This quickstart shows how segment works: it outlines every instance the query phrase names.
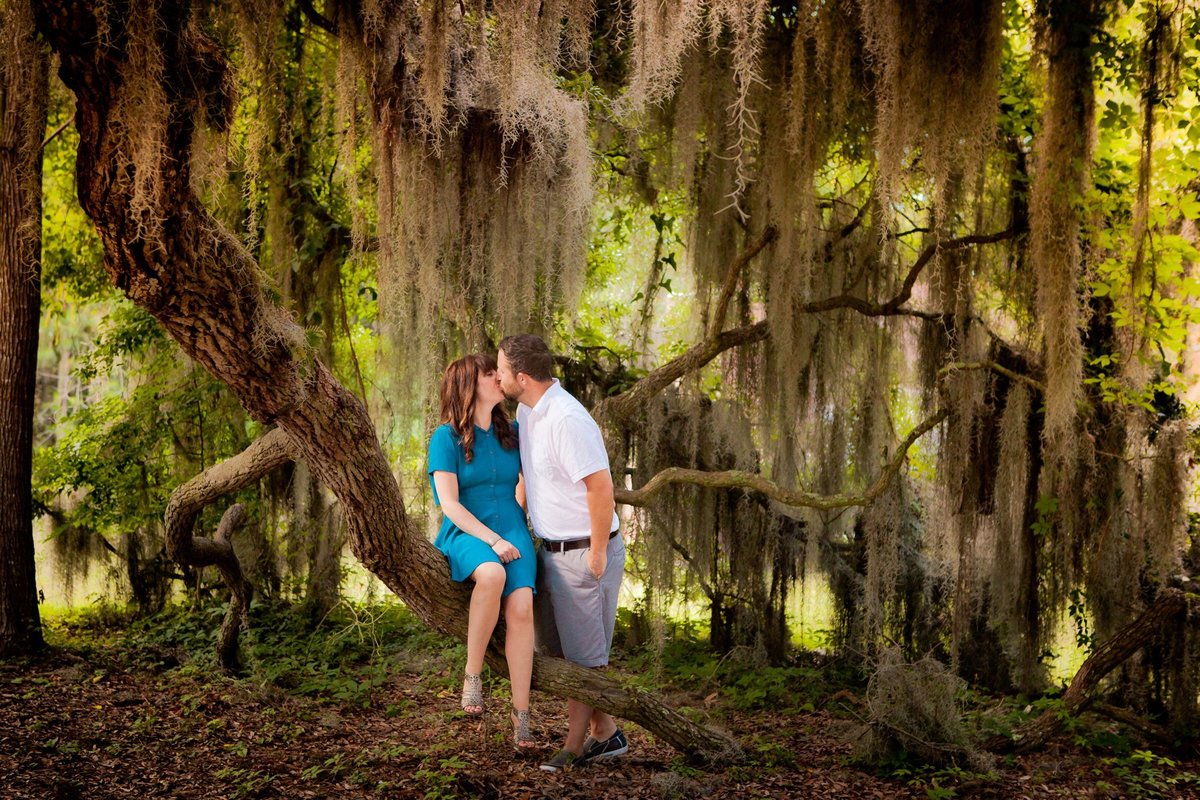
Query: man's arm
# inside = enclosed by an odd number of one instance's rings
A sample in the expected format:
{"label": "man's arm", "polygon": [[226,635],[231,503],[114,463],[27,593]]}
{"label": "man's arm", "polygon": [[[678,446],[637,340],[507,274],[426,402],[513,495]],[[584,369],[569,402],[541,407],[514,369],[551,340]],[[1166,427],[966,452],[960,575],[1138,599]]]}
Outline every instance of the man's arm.
{"label": "man's arm", "polygon": [[598,579],[603,576],[607,563],[607,546],[612,527],[612,520],[614,509],[614,495],[612,478],[609,470],[603,469],[586,476],[582,480],[585,486],[590,524],[590,546],[587,558],[588,566],[594,577]]}

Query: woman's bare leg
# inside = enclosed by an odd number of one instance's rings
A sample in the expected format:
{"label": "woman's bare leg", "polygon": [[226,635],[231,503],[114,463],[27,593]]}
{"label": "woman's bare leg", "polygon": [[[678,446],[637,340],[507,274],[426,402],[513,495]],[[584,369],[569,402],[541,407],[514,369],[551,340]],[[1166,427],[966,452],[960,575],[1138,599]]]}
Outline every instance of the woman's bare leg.
{"label": "woman's bare leg", "polygon": [[[500,608],[500,600],[506,576],[503,566],[494,562],[484,562],[470,575],[475,584],[471,596],[468,625],[466,674],[477,675],[481,672],[487,645],[497,621]],[[463,707],[469,713],[479,713],[480,707]]]}
{"label": "woman's bare leg", "polygon": [[534,631],[532,605],[532,590],[528,588],[520,588],[512,592],[505,600],[504,606],[506,627],[505,653],[508,665],[513,707],[519,710],[529,709],[531,679],[534,643]]}

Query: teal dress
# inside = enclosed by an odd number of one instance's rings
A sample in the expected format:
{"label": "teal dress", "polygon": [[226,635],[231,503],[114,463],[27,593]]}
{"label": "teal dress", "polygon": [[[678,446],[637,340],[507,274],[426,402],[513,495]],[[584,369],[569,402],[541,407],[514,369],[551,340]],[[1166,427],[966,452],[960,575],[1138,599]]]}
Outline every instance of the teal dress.
{"label": "teal dress", "polygon": [[[504,450],[492,429],[485,430],[476,425],[472,461],[467,464],[460,440],[446,423],[434,430],[429,446],[428,470],[435,503],[440,504],[433,478],[434,470],[457,474],[460,502],[474,516],[520,551],[520,557],[504,565],[506,577],[503,597],[522,587],[534,588],[536,573],[536,555],[524,512],[514,496],[521,469],[519,449]],[[502,563],[490,545],[460,529],[445,515],[434,545],[447,557],[454,581],[465,582],[479,565],[486,562]]]}

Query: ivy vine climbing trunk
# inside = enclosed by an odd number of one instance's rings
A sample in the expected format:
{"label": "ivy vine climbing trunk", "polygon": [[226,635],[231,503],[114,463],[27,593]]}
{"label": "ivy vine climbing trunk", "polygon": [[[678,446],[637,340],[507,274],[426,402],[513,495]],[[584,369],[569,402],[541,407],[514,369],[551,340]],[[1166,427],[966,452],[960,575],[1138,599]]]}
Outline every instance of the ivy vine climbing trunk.
{"label": "ivy vine climbing trunk", "polygon": [[31,479],[34,400],[40,307],[41,192],[41,152],[47,112],[48,59],[43,44],[38,40],[29,6],[21,1],[0,5],[0,44],[4,54],[0,62],[0,655],[26,653],[41,648],[42,642],[35,581]]}
{"label": "ivy vine climbing trunk", "polygon": [[[197,123],[226,131],[232,115],[232,85],[221,49],[196,26],[189,4],[133,0],[125,5],[99,0],[33,0],[39,27],[60,57],[60,76],[76,96],[78,135],[77,178],[82,207],[96,225],[105,249],[105,267],[115,284],[159,321],[187,354],[228,385],[254,419],[281,429],[297,455],[338,498],[344,511],[349,545],[354,555],[431,627],[464,637],[467,617],[467,589],[450,581],[445,561],[405,512],[402,498],[364,404],[335,378],[306,343],[300,327],[270,301],[258,281],[259,267],[238,240],[208,213],[192,190],[190,159]],[[689,755],[712,761],[727,759],[739,751],[731,739],[697,725],[650,696],[625,688],[597,673],[560,660],[538,658],[534,685],[561,696],[572,696],[635,721]]]}

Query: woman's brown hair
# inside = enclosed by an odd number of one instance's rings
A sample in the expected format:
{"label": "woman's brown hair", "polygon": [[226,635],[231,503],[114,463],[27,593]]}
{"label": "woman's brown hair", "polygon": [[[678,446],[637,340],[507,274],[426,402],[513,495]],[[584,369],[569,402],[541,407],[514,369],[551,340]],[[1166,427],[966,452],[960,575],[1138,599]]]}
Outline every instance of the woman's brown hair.
{"label": "woman's brown hair", "polygon": [[[453,433],[460,438],[467,464],[473,460],[474,430],[474,417],[478,376],[482,374],[495,371],[497,367],[495,357],[478,353],[465,356],[448,365],[443,375],[440,391],[440,422],[449,424]],[[513,429],[502,402],[493,408],[492,417],[493,429],[501,445],[506,449],[515,449],[518,444],[517,432]]]}

